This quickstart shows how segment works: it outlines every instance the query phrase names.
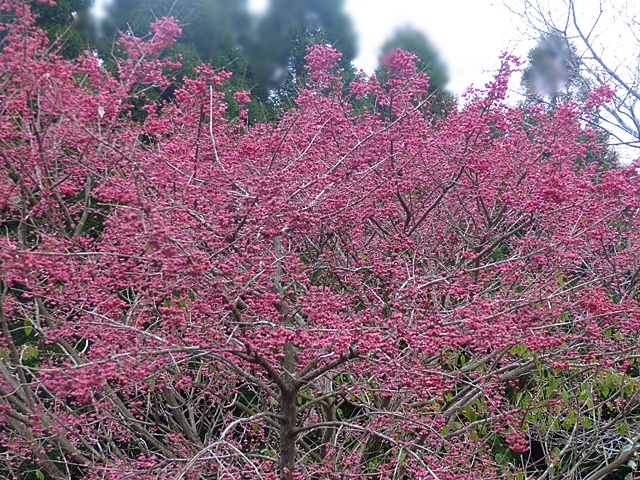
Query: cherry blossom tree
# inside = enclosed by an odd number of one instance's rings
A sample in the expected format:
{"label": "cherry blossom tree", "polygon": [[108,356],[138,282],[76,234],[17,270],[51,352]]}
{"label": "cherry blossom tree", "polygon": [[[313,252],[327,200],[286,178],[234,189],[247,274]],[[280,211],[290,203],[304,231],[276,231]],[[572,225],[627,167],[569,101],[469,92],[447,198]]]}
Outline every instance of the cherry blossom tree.
{"label": "cherry blossom tree", "polygon": [[[229,119],[220,86],[228,74],[202,67],[176,91],[171,103],[154,103],[145,93],[169,85],[174,64],[158,57],[180,32],[172,18],[158,20],[146,41],[123,35],[117,44],[125,53],[112,74],[90,52],[72,62],[55,55],[22,0],[0,0],[4,14],[0,94],[2,232],[0,254],[0,470],[5,478],[348,479],[604,478],[612,472],[631,472],[640,447],[638,361],[640,258],[639,242],[640,186],[635,165],[604,171],[578,160],[599,149],[598,136],[581,118],[612,96],[607,87],[594,90],[584,106],[565,102],[551,112],[535,106],[525,112],[504,103],[508,79],[519,63],[504,56],[499,74],[485,89],[469,92],[464,105],[443,120],[429,113],[428,77],[416,71],[413,56],[400,51],[391,56],[385,84],[372,77],[349,86],[367,107],[357,110],[343,94],[337,50],[317,46],[308,54],[309,81],[292,108],[276,123],[248,125],[245,110]],[[131,119],[133,104],[147,112],[144,120]],[[235,99],[244,105],[251,97],[242,91]]]}

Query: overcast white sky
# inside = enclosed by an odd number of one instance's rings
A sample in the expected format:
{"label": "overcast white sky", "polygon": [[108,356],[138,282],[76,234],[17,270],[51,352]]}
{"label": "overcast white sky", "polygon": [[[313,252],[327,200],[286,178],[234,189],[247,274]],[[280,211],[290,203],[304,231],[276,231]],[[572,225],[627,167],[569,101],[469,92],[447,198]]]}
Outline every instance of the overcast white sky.
{"label": "overcast white sky", "polygon": [[[457,94],[463,93],[470,85],[481,86],[489,80],[499,64],[498,57],[505,50],[524,58],[535,43],[527,33],[525,24],[506,8],[505,2],[517,10],[522,4],[523,0],[346,0],[345,7],[354,24],[358,40],[358,56],[355,61],[357,67],[370,74],[378,63],[379,48],[398,28],[408,25],[421,29],[437,49],[448,68],[450,80],[448,89]],[[640,12],[640,0],[607,0],[607,3],[624,4],[628,9]],[[250,9],[258,14],[266,9],[269,0],[249,0]],[[578,0],[579,7],[593,11],[597,0]],[[560,5],[561,12],[563,0],[537,0],[544,4]],[[95,4],[106,4],[113,0],[95,0]],[[614,27],[608,33],[616,34]],[[617,45],[618,50],[625,45]]]}
{"label": "overcast white sky", "polygon": [[[516,10],[522,10],[523,0],[345,0],[346,10],[353,21],[358,38],[358,56],[355,62],[357,67],[370,74],[376,65],[380,46],[400,27],[410,25],[423,31],[440,53],[448,68],[450,79],[448,89],[457,94],[463,93],[470,85],[481,86],[489,80],[499,64],[498,58],[501,52],[508,51],[525,59],[527,53],[536,43],[524,22],[510,11],[505,4]],[[603,18],[600,23],[599,43],[607,47],[603,53],[616,55],[615,64],[633,63],[637,52],[638,38],[619,38],[616,22]],[[584,24],[597,16],[599,0],[576,0]],[[608,14],[612,10],[611,6],[623,8],[631,15],[638,13],[640,18],[640,0],[605,0]],[[536,0],[542,5],[547,5],[561,15],[567,10],[564,4],[567,0]],[[264,11],[269,0],[249,0],[250,8],[256,12]]]}
{"label": "overcast white sky", "polygon": [[[448,68],[450,81],[447,89],[458,94],[464,92],[472,83],[479,86],[489,80],[498,63],[499,54],[506,49],[524,57],[535,42],[522,42],[523,35],[518,31],[517,24],[501,0],[345,0],[346,11],[352,20],[357,34],[359,54],[355,62],[356,66],[371,74],[378,63],[379,48],[398,28],[410,25],[423,31],[440,53]],[[269,0],[249,0],[250,9],[257,13],[264,12]],[[94,12],[99,18],[104,15],[104,6],[114,0],[94,0],[96,5]]]}
{"label": "overcast white sky", "polygon": [[[400,27],[410,25],[423,31],[440,53],[448,68],[450,79],[448,89],[458,94],[464,92],[472,83],[479,86],[489,80],[492,72],[499,64],[498,57],[503,50],[510,50],[524,57],[534,42],[522,42],[523,35],[519,32],[514,18],[500,0],[346,0],[346,10],[353,22],[358,36],[358,55],[355,65],[370,74],[377,64],[379,47]],[[259,12],[265,8],[269,0],[250,0],[250,9]]]}

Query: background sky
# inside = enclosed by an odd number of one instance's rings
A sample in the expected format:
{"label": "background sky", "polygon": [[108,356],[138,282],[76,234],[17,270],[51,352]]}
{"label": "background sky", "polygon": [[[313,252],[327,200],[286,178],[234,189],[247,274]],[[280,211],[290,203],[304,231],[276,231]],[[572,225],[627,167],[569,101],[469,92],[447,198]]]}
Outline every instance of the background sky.
{"label": "background sky", "polygon": [[[370,74],[378,63],[379,48],[398,28],[410,25],[423,31],[438,51],[447,66],[450,79],[447,89],[459,95],[472,85],[478,87],[489,81],[499,65],[498,57],[504,50],[526,59],[527,52],[536,45],[536,36],[519,17],[508,10],[507,5],[516,10],[522,9],[523,0],[346,0],[345,8],[355,26],[358,42],[358,55],[355,61],[356,67]],[[631,58],[631,63],[637,62],[637,38],[621,38],[615,20],[605,19],[601,22],[600,43],[611,47],[603,54],[616,56],[613,62],[619,65]],[[597,14],[599,0],[578,0],[579,12],[587,22]],[[640,0],[607,0],[607,7],[614,3],[632,13],[640,13]],[[258,14],[267,8],[268,0],[249,0],[250,9]],[[564,0],[536,0],[540,3],[564,13]],[[95,12],[100,16],[103,6],[112,0],[95,0],[96,6]]]}
{"label": "background sky", "polygon": [[[488,81],[499,64],[498,57],[503,50],[510,50],[524,57],[535,42],[527,39],[519,30],[513,16],[500,0],[350,0],[346,0],[346,10],[354,24],[358,39],[358,55],[355,65],[370,74],[377,65],[379,48],[399,27],[410,25],[423,31],[441,55],[448,68],[450,79],[448,89],[457,94],[464,92],[472,83],[479,87]],[[250,8],[257,13],[266,9],[267,0],[250,0]]]}
{"label": "background sky", "polygon": [[499,55],[503,50],[520,51],[524,55],[535,42],[525,42],[527,46],[522,46],[523,35],[518,31],[512,17],[501,1],[474,0],[453,0],[439,1],[400,0],[373,2],[366,0],[347,0],[346,7],[354,23],[359,38],[359,53],[355,65],[369,73],[377,64],[379,46],[399,27],[411,25],[423,31],[438,51],[448,68],[450,79],[447,89],[459,95],[473,83],[478,86],[488,81],[499,65]]}
{"label": "background sky", "polygon": [[[378,63],[379,48],[399,27],[410,25],[423,31],[437,49],[448,68],[450,79],[448,90],[460,95],[471,85],[478,87],[489,81],[499,65],[498,56],[505,50],[525,59],[528,51],[536,45],[537,33],[533,32],[518,15],[511,12],[507,6],[517,11],[522,11],[523,0],[345,0],[346,10],[353,21],[358,39],[358,56],[355,61],[356,66],[371,74]],[[606,14],[601,18],[596,33],[597,43],[604,47],[600,53],[609,58],[613,65],[623,65],[628,62],[633,71],[639,62],[638,37],[629,37],[629,29],[611,14],[615,9],[624,10],[627,16],[640,18],[640,0],[605,0]],[[576,0],[581,22],[586,25],[598,16],[600,0]],[[566,11],[565,0],[535,0],[561,16]],[[266,8],[269,0],[249,0],[250,8],[259,13]]]}

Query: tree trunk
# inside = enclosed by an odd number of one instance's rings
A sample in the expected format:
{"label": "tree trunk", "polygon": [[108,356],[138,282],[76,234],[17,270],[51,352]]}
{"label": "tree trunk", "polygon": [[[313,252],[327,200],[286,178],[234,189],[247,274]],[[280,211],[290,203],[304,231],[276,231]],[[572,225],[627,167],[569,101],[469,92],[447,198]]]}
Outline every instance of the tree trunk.
{"label": "tree trunk", "polygon": [[280,401],[281,416],[280,425],[280,461],[279,465],[280,471],[280,478],[283,480],[293,480],[293,470],[295,462],[296,434],[295,430],[297,417],[296,392],[294,388],[289,388],[281,392]]}

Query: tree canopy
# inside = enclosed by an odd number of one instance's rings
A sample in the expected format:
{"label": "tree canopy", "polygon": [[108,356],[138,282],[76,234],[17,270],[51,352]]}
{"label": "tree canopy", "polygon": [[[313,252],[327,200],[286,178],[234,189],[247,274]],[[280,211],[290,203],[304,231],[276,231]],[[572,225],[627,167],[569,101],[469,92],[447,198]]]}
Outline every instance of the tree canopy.
{"label": "tree canopy", "polygon": [[91,0],[60,0],[52,5],[47,2],[38,2],[33,5],[34,12],[37,16],[37,25],[45,30],[53,43],[60,39],[62,40],[55,45],[59,52],[67,58],[75,58],[88,48],[91,41],[94,37],[94,26],[90,18],[89,11],[91,4]]}
{"label": "tree canopy", "polygon": [[329,44],[343,53],[340,62],[343,68],[352,71],[351,61],[356,57],[356,37],[350,20],[343,10],[344,0],[271,0],[267,11],[259,20],[255,35],[248,47],[248,53],[251,63],[257,74],[269,87],[277,90],[285,102],[295,97],[296,90],[305,84],[301,80],[306,76],[304,59],[310,46],[318,44]]}
{"label": "tree canopy", "polygon": [[[249,107],[251,119],[263,118],[292,105],[305,76],[305,56],[309,47],[315,44],[332,44],[343,52],[342,64],[352,79],[355,75],[351,63],[356,54],[355,35],[349,17],[343,13],[343,0],[272,0],[264,15],[255,18],[249,13],[247,0],[195,0],[167,1],[145,0],[128,1],[118,0],[113,5],[110,18],[111,32],[132,30],[135,35],[145,35],[155,17],[174,15],[184,27],[183,33],[167,55],[180,53],[191,60],[187,71],[196,64],[195,57],[219,69],[223,68],[235,74],[230,87],[232,91],[251,90],[253,100]],[[110,49],[111,36],[104,42],[103,51]],[[269,111],[261,111],[256,101],[260,104]],[[232,96],[227,99],[234,104]]]}
{"label": "tree canopy", "polygon": [[521,79],[521,84],[526,90],[527,96],[533,101],[540,102],[545,96],[549,98],[552,105],[561,101],[574,100],[583,100],[589,93],[588,83],[580,77],[580,67],[582,62],[574,46],[567,42],[565,38],[557,34],[546,34],[541,37],[538,43],[528,54],[528,66],[524,69]]}
{"label": "tree canopy", "polygon": [[408,26],[397,30],[382,46],[379,61],[380,65],[375,74],[384,78],[387,59],[391,53],[398,49],[410,52],[416,56],[416,66],[419,71],[427,74],[430,79],[428,90],[437,100],[432,102],[432,107],[435,112],[450,110],[454,102],[453,96],[446,89],[446,85],[449,80],[447,70],[437,51],[423,32],[412,27]]}

